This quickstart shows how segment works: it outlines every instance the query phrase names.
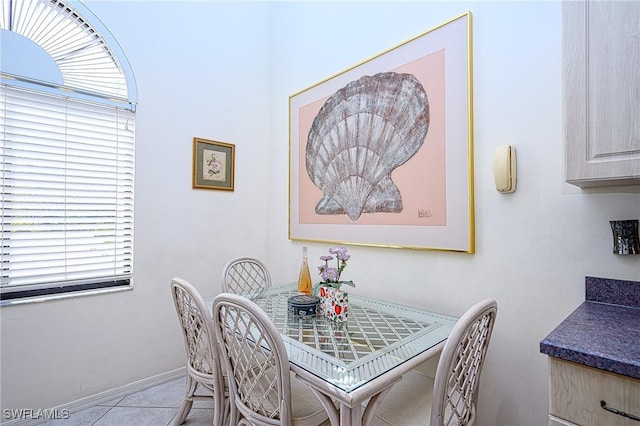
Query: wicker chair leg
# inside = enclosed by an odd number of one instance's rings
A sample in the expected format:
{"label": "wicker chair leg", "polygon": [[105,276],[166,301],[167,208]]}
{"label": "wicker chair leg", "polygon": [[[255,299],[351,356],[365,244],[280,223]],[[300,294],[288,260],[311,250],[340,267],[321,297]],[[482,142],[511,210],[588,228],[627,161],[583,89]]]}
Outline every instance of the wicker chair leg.
{"label": "wicker chair leg", "polygon": [[182,403],[174,420],[173,425],[176,426],[180,425],[184,423],[192,407],[193,401],[193,396],[195,392],[198,385],[198,382],[194,380],[191,376],[187,375],[186,382],[186,392],[185,397]]}

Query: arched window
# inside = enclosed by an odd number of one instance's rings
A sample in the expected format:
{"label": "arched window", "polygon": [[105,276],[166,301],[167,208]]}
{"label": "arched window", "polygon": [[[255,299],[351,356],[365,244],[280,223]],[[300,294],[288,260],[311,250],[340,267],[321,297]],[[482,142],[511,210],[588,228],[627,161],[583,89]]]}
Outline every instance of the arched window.
{"label": "arched window", "polygon": [[83,4],[75,1],[43,0],[1,0],[0,21],[0,108],[2,208],[2,247],[1,293],[2,305],[40,298],[83,293],[100,289],[114,289],[131,286],[133,265],[133,223],[134,156],[136,88],[130,66],[114,38]]}

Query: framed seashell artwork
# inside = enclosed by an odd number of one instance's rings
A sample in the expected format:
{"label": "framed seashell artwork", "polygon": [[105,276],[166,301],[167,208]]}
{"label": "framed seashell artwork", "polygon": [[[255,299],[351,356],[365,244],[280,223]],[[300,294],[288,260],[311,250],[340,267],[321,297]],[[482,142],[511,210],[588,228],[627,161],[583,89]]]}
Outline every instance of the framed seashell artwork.
{"label": "framed seashell artwork", "polygon": [[213,189],[234,191],[234,177],[235,145],[228,143],[193,137],[193,164],[192,187],[195,189]]}
{"label": "framed seashell artwork", "polygon": [[475,252],[474,229],[471,35],[471,11],[459,16],[289,97],[289,239],[298,240],[399,248],[444,250],[471,253]]}

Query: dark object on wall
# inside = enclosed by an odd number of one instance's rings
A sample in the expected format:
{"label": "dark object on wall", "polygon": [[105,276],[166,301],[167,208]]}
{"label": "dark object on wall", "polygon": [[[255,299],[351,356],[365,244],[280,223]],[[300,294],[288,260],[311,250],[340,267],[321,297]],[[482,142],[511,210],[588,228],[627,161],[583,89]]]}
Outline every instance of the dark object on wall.
{"label": "dark object on wall", "polygon": [[613,254],[640,254],[640,240],[638,234],[638,226],[639,220],[616,220],[610,221],[610,223],[613,235]]}

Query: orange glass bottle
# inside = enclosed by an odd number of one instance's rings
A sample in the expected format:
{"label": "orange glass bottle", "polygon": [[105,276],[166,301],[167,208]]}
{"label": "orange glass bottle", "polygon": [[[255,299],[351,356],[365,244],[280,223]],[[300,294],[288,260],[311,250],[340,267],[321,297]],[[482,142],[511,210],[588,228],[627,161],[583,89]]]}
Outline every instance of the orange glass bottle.
{"label": "orange glass bottle", "polygon": [[298,280],[298,292],[310,296],[312,292],[312,284],[311,277],[308,264],[307,255],[307,247],[303,247],[303,256],[302,263]]}

